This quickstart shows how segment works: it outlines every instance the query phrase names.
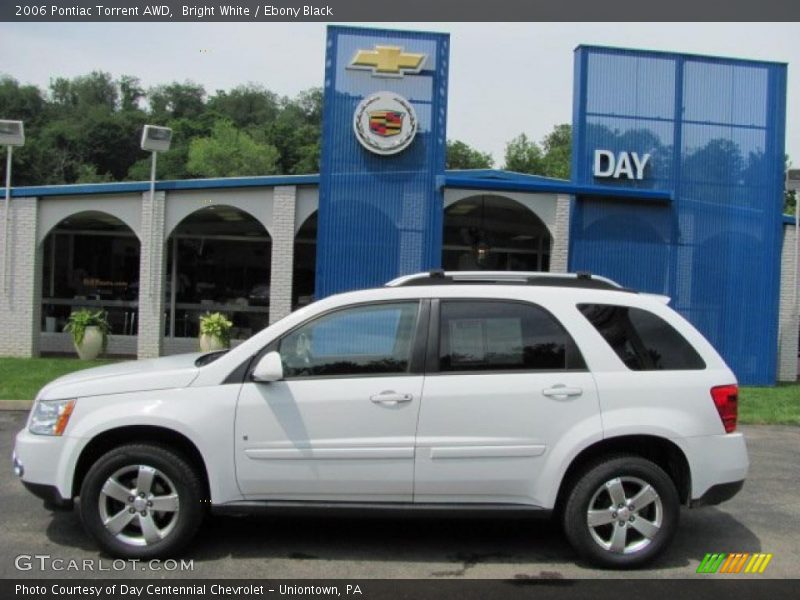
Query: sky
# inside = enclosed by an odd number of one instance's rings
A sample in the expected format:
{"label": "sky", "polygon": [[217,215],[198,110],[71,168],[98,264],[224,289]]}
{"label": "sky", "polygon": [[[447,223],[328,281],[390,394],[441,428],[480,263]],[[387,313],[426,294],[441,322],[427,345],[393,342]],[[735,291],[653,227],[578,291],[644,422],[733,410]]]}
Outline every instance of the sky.
{"label": "sky", "polygon": [[[505,143],[522,132],[538,141],[557,124],[571,122],[572,105],[573,49],[581,43],[684,52],[789,63],[787,134],[786,148],[795,166],[800,167],[800,62],[800,24],[796,23],[621,23],[401,23],[397,28],[448,32],[451,36],[451,57],[448,138],[461,140],[495,157],[497,167],[502,166]],[[304,89],[322,85],[325,25],[313,23],[41,23],[0,23],[0,73],[46,88],[53,77],[71,77],[102,69],[116,77],[124,74],[138,76],[146,86],[187,79],[203,85],[208,92],[254,82],[282,95],[293,96]]]}

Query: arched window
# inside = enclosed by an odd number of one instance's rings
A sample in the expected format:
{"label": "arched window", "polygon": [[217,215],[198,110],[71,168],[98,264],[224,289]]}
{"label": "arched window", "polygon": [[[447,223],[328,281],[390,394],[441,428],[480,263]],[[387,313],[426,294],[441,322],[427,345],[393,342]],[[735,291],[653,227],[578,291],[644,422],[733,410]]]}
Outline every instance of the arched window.
{"label": "arched window", "polygon": [[165,333],[166,337],[195,338],[199,331],[199,319],[205,312],[221,312],[233,321],[232,339],[245,339],[267,326],[269,322],[271,259],[271,238],[262,224],[250,214],[228,205],[212,205],[196,211],[182,220],[169,236],[165,290],[167,311]]}
{"label": "arched window", "polygon": [[538,216],[520,203],[505,197],[489,195],[478,195],[459,200],[445,209],[442,265],[445,270],[459,271],[472,270],[549,271],[552,240],[549,230]]}
{"label": "arched window", "polygon": [[117,217],[100,211],[86,211],[69,216],[58,223],[43,240],[42,321],[41,327],[44,332],[61,332],[71,312],[84,308],[107,311],[112,335],[136,335],[138,326],[138,309],[140,254],[140,243],[135,233]]}

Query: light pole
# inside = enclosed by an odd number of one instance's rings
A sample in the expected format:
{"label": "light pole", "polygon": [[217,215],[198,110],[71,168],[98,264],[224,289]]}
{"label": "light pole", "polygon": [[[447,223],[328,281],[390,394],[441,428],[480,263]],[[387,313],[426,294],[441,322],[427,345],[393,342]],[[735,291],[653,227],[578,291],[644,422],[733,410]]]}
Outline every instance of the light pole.
{"label": "light pole", "polygon": [[23,146],[25,141],[23,121],[10,120],[0,120],[0,145],[5,145],[7,148],[7,154],[5,188],[5,196],[3,234],[3,291],[7,293],[8,287],[8,256],[9,252],[8,231],[11,191],[11,179],[13,148],[19,146]]}
{"label": "light pole", "polygon": [[150,287],[149,294],[151,298],[154,294],[156,277],[154,266],[155,222],[156,209],[155,211],[155,186],[157,159],[158,152],[164,152],[169,150],[172,134],[172,128],[150,125],[145,125],[143,131],[141,141],[141,149],[151,152],[152,158],[151,162],[150,195],[151,225],[150,229],[149,246]]}

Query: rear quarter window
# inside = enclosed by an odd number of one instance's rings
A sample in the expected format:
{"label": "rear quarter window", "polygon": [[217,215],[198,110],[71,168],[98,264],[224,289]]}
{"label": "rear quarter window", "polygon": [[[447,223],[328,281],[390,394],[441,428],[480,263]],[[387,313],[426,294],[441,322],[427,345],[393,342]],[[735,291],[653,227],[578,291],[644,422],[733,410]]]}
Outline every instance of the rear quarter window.
{"label": "rear quarter window", "polygon": [[578,308],[601,335],[616,354],[629,369],[637,371],[664,370],[701,370],[706,368],[705,362],[695,349],[678,331],[662,318],[644,309],[617,305],[601,304],[579,304]]}

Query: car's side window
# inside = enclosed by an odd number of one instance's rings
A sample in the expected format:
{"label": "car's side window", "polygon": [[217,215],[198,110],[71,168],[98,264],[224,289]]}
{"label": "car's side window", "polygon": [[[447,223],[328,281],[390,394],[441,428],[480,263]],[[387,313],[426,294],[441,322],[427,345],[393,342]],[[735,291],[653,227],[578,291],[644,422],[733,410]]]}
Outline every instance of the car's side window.
{"label": "car's side window", "polygon": [[659,370],[699,370],[707,367],[702,358],[687,340],[667,322],[660,317],[648,311],[634,307],[600,304],[579,304],[578,308],[596,329],[628,368],[636,371]]}
{"label": "car's side window", "polygon": [[440,308],[439,357],[439,370],[443,372],[474,371],[548,371],[572,369],[585,369],[585,364],[577,347],[569,334],[553,315],[539,306],[520,302],[469,300],[441,301]]}
{"label": "car's side window", "polygon": [[283,364],[285,377],[336,376],[403,373],[408,370],[419,305],[417,301],[356,306],[327,314],[295,329],[280,340],[278,348]]}

